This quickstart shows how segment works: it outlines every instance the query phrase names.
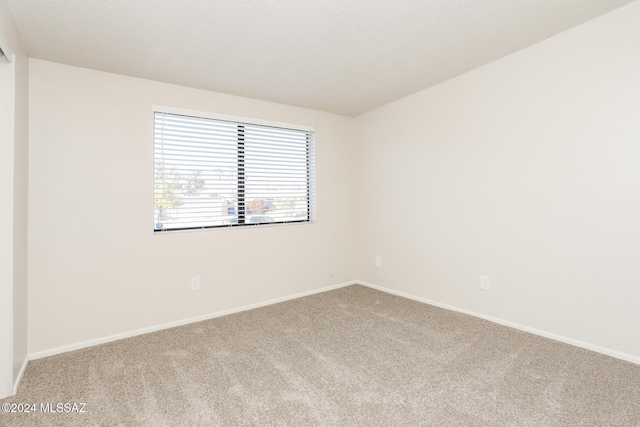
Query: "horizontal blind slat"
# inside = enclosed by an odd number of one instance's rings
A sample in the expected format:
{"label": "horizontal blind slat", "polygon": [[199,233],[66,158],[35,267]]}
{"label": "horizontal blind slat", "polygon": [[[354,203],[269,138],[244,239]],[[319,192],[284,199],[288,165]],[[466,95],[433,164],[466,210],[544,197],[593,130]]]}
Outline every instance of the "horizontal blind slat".
{"label": "horizontal blind slat", "polygon": [[199,229],[214,227],[252,225],[259,223],[282,223],[307,222],[311,219],[312,199],[315,195],[314,172],[313,132],[157,112],[155,112],[154,135],[154,222],[157,230]]}

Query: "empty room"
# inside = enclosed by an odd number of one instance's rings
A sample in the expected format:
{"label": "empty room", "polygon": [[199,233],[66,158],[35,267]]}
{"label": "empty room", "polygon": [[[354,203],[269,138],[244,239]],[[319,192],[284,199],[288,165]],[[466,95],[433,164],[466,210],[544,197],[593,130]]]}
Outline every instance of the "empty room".
{"label": "empty room", "polygon": [[640,426],[640,0],[422,0],[360,2],[220,1],[0,0],[0,426],[229,426],[240,425],[341,426]]}

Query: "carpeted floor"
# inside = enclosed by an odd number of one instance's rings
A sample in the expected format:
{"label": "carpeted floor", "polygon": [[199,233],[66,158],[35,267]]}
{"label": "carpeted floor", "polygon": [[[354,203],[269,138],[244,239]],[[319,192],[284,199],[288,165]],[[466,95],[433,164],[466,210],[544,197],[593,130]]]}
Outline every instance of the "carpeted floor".
{"label": "carpeted floor", "polygon": [[[470,317],[356,285],[287,302],[29,362],[18,394],[0,403],[36,403],[36,413],[0,413],[0,426],[234,426],[266,425],[317,426],[640,426],[640,366]],[[85,410],[80,413],[40,412],[48,402],[51,409]],[[75,408],[71,405],[58,408],[57,403],[79,404]]]}

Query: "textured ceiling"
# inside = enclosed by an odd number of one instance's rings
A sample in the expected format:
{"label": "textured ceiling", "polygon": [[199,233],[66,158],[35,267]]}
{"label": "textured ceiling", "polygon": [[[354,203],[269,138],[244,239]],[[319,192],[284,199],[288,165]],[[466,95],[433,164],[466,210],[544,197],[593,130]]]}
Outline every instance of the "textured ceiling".
{"label": "textured ceiling", "polygon": [[231,0],[7,0],[28,53],[33,57],[72,65],[348,115],[355,116],[458,75],[540,41],[630,2],[629,0]]}

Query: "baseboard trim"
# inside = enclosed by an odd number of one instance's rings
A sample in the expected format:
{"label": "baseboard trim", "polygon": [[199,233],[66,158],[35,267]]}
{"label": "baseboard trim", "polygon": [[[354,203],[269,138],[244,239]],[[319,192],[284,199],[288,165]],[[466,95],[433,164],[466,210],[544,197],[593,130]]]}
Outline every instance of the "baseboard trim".
{"label": "baseboard trim", "polygon": [[17,393],[18,388],[29,361],[106,343],[122,339],[184,325],[262,307],[337,289],[356,284],[361,285],[384,292],[445,309],[469,315],[536,335],[599,353],[636,364],[640,365],[640,357],[608,348],[531,327],[499,318],[486,315],[462,308],[443,303],[359,280],[354,280],[313,290],[307,291],[226,310],[188,318],[121,333],[32,353],[25,359],[14,385],[14,394]]}
{"label": "baseboard trim", "polygon": [[513,322],[479,313],[473,311],[442,303],[403,292],[387,288],[362,281],[356,281],[358,284],[384,292],[441,308],[458,312],[493,322],[494,323],[509,327],[571,345],[589,350],[609,356],[629,362],[640,365],[640,357],[586,342],[567,337]]}
{"label": "baseboard trim", "polygon": [[235,308],[179,320],[158,325],[133,330],[104,337],[36,352],[29,354],[28,360],[34,360],[84,348],[111,342],[126,338],[180,326],[249,310],[304,297],[337,289],[360,283],[356,281],[350,281],[309,291],[298,293],[283,297],[268,300]]}
{"label": "baseboard trim", "polygon": [[29,357],[26,357],[24,360],[20,370],[16,379],[14,383],[13,394],[17,394],[18,390],[29,361]]}

